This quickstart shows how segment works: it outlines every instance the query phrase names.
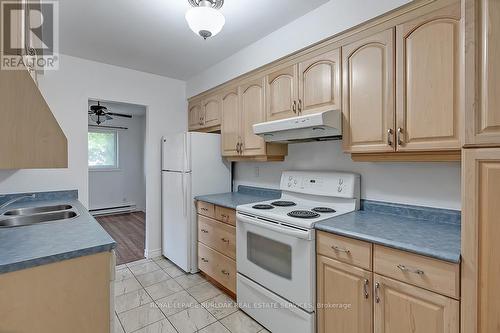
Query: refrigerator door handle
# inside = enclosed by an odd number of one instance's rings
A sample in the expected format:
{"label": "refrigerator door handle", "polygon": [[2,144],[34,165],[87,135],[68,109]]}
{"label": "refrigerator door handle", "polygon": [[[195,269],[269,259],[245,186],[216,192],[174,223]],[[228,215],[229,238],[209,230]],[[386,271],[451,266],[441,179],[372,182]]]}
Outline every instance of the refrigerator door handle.
{"label": "refrigerator door handle", "polygon": [[186,209],[186,196],[185,192],[186,192],[185,186],[185,182],[184,177],[185,177],[185,173],[182,173],[181,175],[181,179],[182,195],[183,201],[182,199],[183,205],[183,214],[185,218],[187,216]]}

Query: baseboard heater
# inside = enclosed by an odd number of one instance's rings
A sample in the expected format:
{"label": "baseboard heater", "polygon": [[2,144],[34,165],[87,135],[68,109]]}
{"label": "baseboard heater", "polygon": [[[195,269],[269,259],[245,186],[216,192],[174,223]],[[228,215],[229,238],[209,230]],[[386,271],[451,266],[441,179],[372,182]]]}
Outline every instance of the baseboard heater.
{"label": "baseboard heater", "polygon": [[135,204],[127,204],[129,205],[125,205],[110,207],[102,208],[90,209],[89,211],[93,216],[108,215],[133,212],[137,210],[137,208]]}

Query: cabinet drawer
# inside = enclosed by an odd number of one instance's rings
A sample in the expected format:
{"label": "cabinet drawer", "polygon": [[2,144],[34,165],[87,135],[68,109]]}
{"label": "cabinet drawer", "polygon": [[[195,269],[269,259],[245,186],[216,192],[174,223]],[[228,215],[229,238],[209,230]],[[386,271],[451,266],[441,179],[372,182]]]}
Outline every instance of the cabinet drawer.
{"label": "cabinet drawer", "polygon": [[372,268],[372,244],[366,242],[353,239],[332,234],[326,232],[318,231],[317,236],[317,253],[343,262],[369,270]]}
{"label": "cabinet drawer", "polygon": [[197,212],[202,215],[214,218],[215,216],[215,207],[213,204],[201,201],[198,201],[197,204]]}
{"label": "cabinet drawer", "polygon": [[442,294],[457,299],[459,298],[459,264],[455,264],[442,261],[427,257],[389,248],[382,246],[374,245],[374,272],[386,276]]}
{"label": "cabinet drawer", "polygon": [[220,221],[229,224],[233,226],[236,226],[236,211],[232,209],[224,207],[219,206],[215,206],[215,218]]}
{"label": "cabinet drawer", "polygon": [[235,260],[236,250],[236,231],[235,227],[226,224],[200,215],[198,217],[198,240],[204,244],[209,246],[214,249]]}
{"label": "cabinet drawer", "polygon": [[200,242],[198,242],[198,265],[200,270],[205,273],[225,287],[231,292],[236,293],[236,262],[233,260],[216,251]]}

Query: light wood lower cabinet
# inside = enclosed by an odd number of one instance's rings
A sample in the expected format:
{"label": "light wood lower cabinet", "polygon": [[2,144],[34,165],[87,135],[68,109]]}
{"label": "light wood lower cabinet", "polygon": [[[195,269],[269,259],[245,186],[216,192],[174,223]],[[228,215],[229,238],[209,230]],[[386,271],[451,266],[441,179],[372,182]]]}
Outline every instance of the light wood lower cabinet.
{"label": "light wood lower cabinet", "polygon": [[400,333],[404,332],[423,333],[459,333],[459,301],[419,288],[378,275],[374,273],[374,333]]}
{"label": "light wood lower cabinet", "polygon": [[[459,333],[459,310],[458,279],[459,265],[441,261],[357,240],[350,242],[348,238],[317,231],[317,325],[319,333],[341,332],[346,333],[366,333],[370,332],[381,333]],[[368,267],[365,259],[367,252],[370,256]],[[372,260],[371,247],[374,247]],[[344,256],[338,257],[340,251]],[[363,269],[357,265],[370,268]]]}
{"label": "light wood lower cabinet", "polygon": [[109,252],[99,253],[12,272],[0,274],[0,332],[39,333],[72,332],[78,333],[97,332],[105,333],[110,332],[110,322],[112,318],[110,308],[112,301],[112,285],[114,266],[110,270],[110,266],[113,262],[113,255]]}
{"label": "light wood lower cabinet", "polygon": [[317,300],[318,305],[317,312],[317,322],[318,332],[323,333],[335,332],[350,333],[372,333],[372,273],[368,271],[322,256],[318,256],[317,263],[317,289],[318,287]]}
{"label": "light wood lower cabinet", "polygon": [[500,195],[500,148],[485,148],[483,149],[464,149],[464,158],[462,163],[463,181],[462,204],[462,311],[461,315],[462,325],[461,333],[486,333],[499,332],[500,324],[500,286],[499,282],[500,270],[500,244],[498,236],[500,235],[500,215],[499,211]]}
{"label": "light wood lower cabinet", "polygon": [[236,239],[235,214],[234,210],[198,200],[197,204],[198,210],[198,266],[200,270],[210,278],[219,284],[231,296],[235,299],[236,293]]}

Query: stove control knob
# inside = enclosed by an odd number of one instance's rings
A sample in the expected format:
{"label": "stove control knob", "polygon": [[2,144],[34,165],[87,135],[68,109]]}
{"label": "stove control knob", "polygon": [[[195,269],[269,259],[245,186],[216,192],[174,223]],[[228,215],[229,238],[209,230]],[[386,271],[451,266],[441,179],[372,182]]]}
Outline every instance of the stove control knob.
{"label": "stove control knob", "polygon": [[342,185],[343,184],[343,180],[341,177],[339,180],[339,185]]}
{"label": "stove control knob", "polygon": [[342,186],[338,186],[337,190],[338,190],[339,193],[342,192]]}
{"label": "stove control knob", "polygon": [[292,185],[291,182],[289,182],[288,185],[289,189]]}
{"label": "stove control knob", "polygon": [[289,176],[289,181],[293,180],[293,177],[291,176]]}
{"label": "stove control knob", "polygon": [[294,183],[296,186],[297,184],[297,180],[295,178]]}

